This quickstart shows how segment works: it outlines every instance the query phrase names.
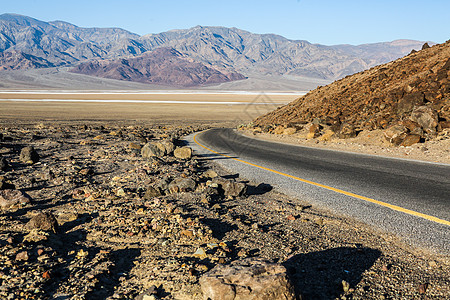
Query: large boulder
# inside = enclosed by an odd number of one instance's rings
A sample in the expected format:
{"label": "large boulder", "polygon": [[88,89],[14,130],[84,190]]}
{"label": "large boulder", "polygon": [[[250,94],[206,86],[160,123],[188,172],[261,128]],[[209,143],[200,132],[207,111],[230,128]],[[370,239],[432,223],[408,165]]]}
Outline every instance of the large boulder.
{"label": "large boulder", "polygon": [[148,158],[156,156],[157,157],[162,157],[166,155],[167,154],[166,149],[166,147],[160,142],[151,142],[144,145],[141,150],[141,156],[144,158]]}
{"label": "large boulder", "polygon": [[429,107],[427,106],[420,106],[415,108],[411,114],[411,120],[417,123],[422,127],[424,131],[430,134],[432,134],[436,132],[436,128],[438,124],[438,117],[436,112]]}
{"label": "large boulder", "polygon": [[40,158],[39,155],[35,149],[31,146],[26,146],[28,147],[24,147],[21,151],[19,158],[21,162],[29,164],[33,164],[38,162]]}
{"label": "large boulder", "polygon": [[405,126],[401,125],[393,125],[385,130],[384,133],[385,138],[391,143],[395,145],[400,145],[403,141],[405,138],[407,134],[407,129]]}
{"label": "large boulder", "polygon": [[180,147],[175,149],[174,151],[174,155],[176,158],[186,160],[191,159],[192,155],[192,148],[186,146],[184,147]]}
{"label": "large boulder", "polygon": [[199,281],[203,294],[204,300],[287,300],[292,300],[296,299],[296,295],[293,286],[288,278],[286,268],[282,265],[273,263],[257,258],[249,258],[247,259],[235,261],[228,265],[218,265],[201,277]]}
{"label": "large boulder", "polygon": [[219,185],[225,196],[229,196],[236,197],[243,195],[246,191],[247,190],[247,186],[245,183],[236,181],[231,179],[226,179],[221,177],[217,177],[213,179],[213,182]]}

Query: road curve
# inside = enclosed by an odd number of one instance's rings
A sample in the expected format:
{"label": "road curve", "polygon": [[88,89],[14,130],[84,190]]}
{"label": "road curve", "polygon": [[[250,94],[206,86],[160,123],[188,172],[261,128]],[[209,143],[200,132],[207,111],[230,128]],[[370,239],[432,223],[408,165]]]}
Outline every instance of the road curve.
{"label": "road curve", "polygon": [[314,205],[329,209],[340,214],[356,218],[390,233],[398,235],[411,244],[429,249],[439,254],[450,255],[450,165],[421,162],[320,149],[264,141],[243,136],[230,129],[214,129],[190,136],[186,139],[199,154],[207,155],[228,168],[246,178],[271,184],[286,194],[308,201]]}

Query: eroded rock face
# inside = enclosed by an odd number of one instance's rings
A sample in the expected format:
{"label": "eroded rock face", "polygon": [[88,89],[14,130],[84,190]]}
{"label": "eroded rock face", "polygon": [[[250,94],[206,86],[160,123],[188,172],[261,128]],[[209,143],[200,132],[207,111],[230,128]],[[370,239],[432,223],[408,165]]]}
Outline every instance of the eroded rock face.
{"label": "eroded rock face", "polygon": [[202,276],[199,280],[203,294],[203,299],[208,300],[279,300],[292,300],[296,299],[295,291],[287,275],[286,268],[282,265],[269,262],[259,258],[249,258],[242,260],[235,261],[228,265],[218,265],[207,273]]}

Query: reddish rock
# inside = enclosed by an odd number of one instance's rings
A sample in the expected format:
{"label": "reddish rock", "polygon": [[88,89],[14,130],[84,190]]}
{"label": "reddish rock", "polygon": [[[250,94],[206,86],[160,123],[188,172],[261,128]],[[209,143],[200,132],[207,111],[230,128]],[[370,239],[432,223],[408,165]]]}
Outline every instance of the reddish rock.
{"label": "reddish rock", "polygon": [[414,144],[419,143],[421,139],[421,136],[419,135],[414,134],[410,134],[406,136],[401,143],[400,146],[406,146],[404,147],[410,146]]}

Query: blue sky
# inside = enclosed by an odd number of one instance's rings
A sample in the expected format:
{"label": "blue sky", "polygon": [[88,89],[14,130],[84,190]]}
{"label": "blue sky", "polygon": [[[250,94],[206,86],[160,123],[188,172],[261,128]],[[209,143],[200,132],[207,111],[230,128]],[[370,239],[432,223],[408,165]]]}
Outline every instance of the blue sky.
{"label": "blue sky", "polygon": [[412,39],[442,43],[450,38],[450,0],[426,0],[422,1],[410,0],[334,0],[262,0],[258,1],[248,0],[209,1],[201,0],[168,1],[121,0],[79,0],[75,1],[53,0],[0,0],[0,13],[16,13],[30,16],[44,21],[63,20],[82,27],[119,27],[139,34],[156,33],[173,29],[183,29],[198,25],[236,27],[256,33],[276,33],[291,39],[307,40],[311,42],[328,45],[341,44],[357,44],[378,42],[399,39]]}

